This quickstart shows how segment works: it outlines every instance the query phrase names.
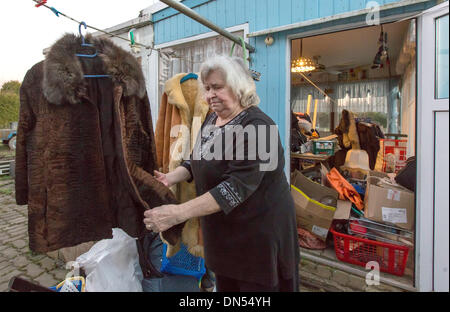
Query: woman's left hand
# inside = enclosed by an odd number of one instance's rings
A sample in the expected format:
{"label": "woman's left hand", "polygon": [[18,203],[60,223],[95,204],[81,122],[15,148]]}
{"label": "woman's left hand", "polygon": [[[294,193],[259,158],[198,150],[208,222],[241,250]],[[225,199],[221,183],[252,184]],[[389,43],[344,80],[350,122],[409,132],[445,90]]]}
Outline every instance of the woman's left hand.
{"label": "woman's left hand", "polygon": [[186,221],[180,212],[180,205],[165,205],[161,206],[145,211],[144,216],[144,223],[147,229],[156,232],[162,232],[184,221]]}

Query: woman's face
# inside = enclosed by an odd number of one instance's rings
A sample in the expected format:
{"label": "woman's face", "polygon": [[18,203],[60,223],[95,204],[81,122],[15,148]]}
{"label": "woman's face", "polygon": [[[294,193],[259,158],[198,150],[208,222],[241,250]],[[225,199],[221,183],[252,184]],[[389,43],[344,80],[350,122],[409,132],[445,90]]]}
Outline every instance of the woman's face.
{"label": "woman's face", "polygon": [[226,83],[222,73],[218,69],[210,73],[206,78],[204,82],[205,92],[205,98],[211,109],[219,115],[225,117],[231,114],[237,110],[240,106],[239,102],[237,98],[233,93],[230,87]]}

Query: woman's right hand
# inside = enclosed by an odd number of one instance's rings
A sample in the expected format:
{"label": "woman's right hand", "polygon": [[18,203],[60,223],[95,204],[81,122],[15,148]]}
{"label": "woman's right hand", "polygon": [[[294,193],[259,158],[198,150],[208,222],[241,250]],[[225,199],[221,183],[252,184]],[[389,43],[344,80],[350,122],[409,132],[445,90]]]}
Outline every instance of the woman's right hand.
{"label": "woman's right hand", "polygon": [[156,170],[154,170],[154,175],[157,180],[162,183],[167,187],[171,187],[172,185],[172,184],[169,180],[167,176],[167,174],[162,173]]}

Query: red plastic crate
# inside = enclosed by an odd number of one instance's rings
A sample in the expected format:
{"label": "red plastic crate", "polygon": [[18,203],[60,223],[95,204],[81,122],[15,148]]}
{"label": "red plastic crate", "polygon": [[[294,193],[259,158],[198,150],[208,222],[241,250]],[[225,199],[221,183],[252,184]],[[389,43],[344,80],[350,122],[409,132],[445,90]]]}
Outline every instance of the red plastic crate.
{"label": "red plastic crate", "polygon": [[331,227],[329,231],[333,233],[336,256],[339,260],[353,264],[359,265],[365,267],[368,262],[373,261],[378,262],[381,271],[399,276],[403,276],[409,252],[409,247],[371,240],[370,240],[337,232]]}

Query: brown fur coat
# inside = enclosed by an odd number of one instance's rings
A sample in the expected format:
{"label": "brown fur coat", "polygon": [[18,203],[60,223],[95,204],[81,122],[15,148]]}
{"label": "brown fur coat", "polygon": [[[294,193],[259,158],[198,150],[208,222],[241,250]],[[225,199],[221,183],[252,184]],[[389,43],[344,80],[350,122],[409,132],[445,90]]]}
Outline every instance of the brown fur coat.
{"label": "brown fur coat", "polygon": [[[151,174],[156,167],[155,143],[144,79],[140,66],[133,56],[106,39],[86,37],[86,41],[94,44],[99,56],[91,59],[76,57],[76,53],[92,53],[92,48],[88,51],[81,51],[81,38],[67,33],[52,46],[44,62],[38,63],[29,70],[24,79],[20,92],[20,113],[17,137],[16,166],[16,200],[19,205],[28,204],[28,225],[30,249],[36,252],[46,252],[83,243],[112,237],[112,228],[120,227],[133,237],[140,237],[144,234],[143,214],[145,210],[157,206],[177,202],[170,190],[155,179]],[[175,227],[165,234],[166,240],[175,244],[180,237],[181,227]],[[84,74],[109,74],[111,78],[84,79]]]}

